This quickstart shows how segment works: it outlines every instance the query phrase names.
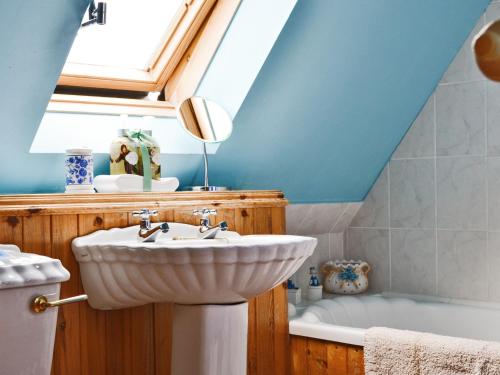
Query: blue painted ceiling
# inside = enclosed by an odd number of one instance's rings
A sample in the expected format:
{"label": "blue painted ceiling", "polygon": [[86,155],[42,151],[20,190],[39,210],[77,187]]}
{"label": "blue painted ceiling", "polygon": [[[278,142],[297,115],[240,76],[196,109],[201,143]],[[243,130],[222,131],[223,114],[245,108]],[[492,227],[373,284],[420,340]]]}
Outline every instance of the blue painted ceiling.
{"label": "blue painted ceiling", "polygon": [[[481,0],[299,0],[290,18],[235,119],[235,132],[211,159],[211,181],[215,184],[224,184],[237,188],[280,188],[294,202],[361,201],[431,92],[489,1]],[[50,171],[62,163],[62,155],[29,155],[29,148],[89,0],[0,1],[0,126],[2,131],[3,151],[0,163],[0,193],[48,192],[60,190],[61,176]],[[167,163],[186,185],[200,180],[199,156],[168,156]],[[98,160],[98,164],[105,165],[105,157]]]}

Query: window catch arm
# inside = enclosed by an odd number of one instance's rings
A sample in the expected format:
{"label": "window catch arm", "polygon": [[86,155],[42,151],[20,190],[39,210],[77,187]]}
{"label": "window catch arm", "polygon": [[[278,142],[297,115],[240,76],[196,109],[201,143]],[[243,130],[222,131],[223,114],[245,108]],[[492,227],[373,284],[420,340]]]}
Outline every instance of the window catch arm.
{"label": "window catch arm", "polygon": [[106,2],[98,2],[96,8],[95,1],[91,1],[91,2],[88,9],[88,14],[89,20],[81,24],[83,25],[80,26],[85,27],[95,23],[99,25],[105,25],[106,23]]}

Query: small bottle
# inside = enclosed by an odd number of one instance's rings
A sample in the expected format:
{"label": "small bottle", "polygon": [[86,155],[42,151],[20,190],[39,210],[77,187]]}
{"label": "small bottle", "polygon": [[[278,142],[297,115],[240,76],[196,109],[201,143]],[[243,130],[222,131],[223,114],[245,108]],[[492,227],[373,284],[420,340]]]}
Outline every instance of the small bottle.
{"label": "small bottle", "polygon": [[310,275],[309,286],[317,287],[321,285],[320,284],[315,267],[313,266],[314,267],[310,267],[309,272]]}
{"label": "small bottle", "polygon": [[323,288],[319,280],[316,269],[315,267],[310,267],[309,272],[310,276],[308,290],[307,294],[307,298],[312,301],[316,301],[322,299],[322,290]]}

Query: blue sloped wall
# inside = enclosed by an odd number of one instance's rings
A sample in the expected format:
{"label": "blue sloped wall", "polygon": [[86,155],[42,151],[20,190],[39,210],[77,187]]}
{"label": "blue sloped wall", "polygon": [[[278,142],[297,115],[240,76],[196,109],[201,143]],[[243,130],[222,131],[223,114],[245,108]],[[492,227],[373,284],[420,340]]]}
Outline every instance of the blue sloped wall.
{"label": "blue sloped wall", "polygon": [[2,144],[2,155],[0,159],[0,193],[40,192],[40,188],[50,191],[55,182],[53,170],[55,162],[63,165],[62,156],[52,155],[37,155],[29,154],[31,143],[61,71],[85,10],[88,5],[89,0],[31,0],[13,1],[1,0],[0,5],[0,138]]}
{"label": "blue sloped wall", "polygon": [[[236,117],[234,134],[211,158],[211,182],[239,188],[281,188],[293,202],[326,202],[362,200],[382,168],[489,2],[483,0],[299,0],[292,14]],[[0,193],[20,193],[56,191],[61,189],[61,175],[62,155],[29,154],[30,146],[89,0],[24,0],[20,1],[0,1],[0,127],[3,153],[0,162]],[[201,181],[200,156],[167,155],[167,162],[185,185]],[[105,157],[98,157],[101,172]]]}
{"label": "blue sloped wall", "polygon": [[[299,0],[285,27],[235,119],[235,132],[211,159],[211,182],[239,188],[281,188],[292,202],[329,202],[362,200],[448,66],[488,4],[489,0]],[[201,172],[195,180],[201,182]]]}

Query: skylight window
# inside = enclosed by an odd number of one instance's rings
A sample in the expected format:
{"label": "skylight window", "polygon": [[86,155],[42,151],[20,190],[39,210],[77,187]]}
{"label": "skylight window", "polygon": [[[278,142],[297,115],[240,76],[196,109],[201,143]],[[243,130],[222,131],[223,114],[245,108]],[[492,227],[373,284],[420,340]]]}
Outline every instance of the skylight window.
{"label": "skylight window", "polygon": [[193,95],[212,59],[238,7],[240,0],[107,0],[106,24],[102,25],[93,24],[80,29],[69,54],[48,109],[63,112],[147,115],[155,116],[159,113],[173,115],[177,101]]}
{"label": "skylight window", "polygon": [[94,25],[89,27],[80,28],[67,60],[68,64],[82,64],[142,70],[148,71],[161,46],[168,38],[169,32],[175,25],[176,20],[182,13],[183,0],[107,0],[107,7],[108,16],[106,25],[101,26]]}

